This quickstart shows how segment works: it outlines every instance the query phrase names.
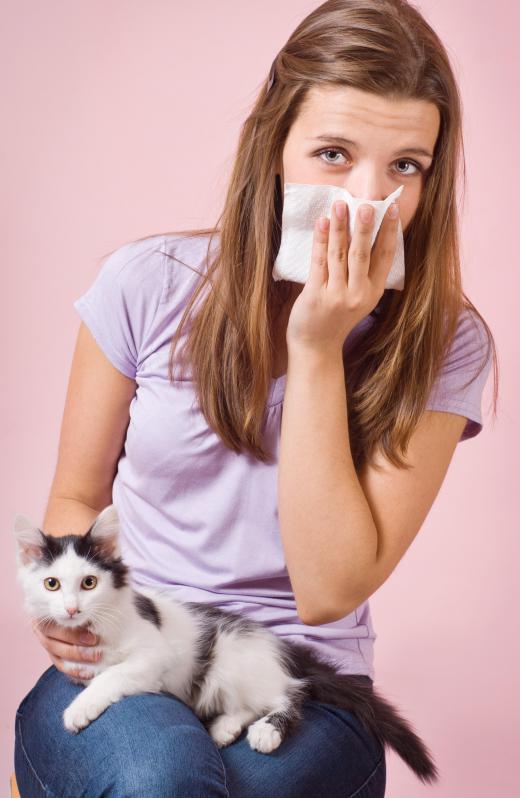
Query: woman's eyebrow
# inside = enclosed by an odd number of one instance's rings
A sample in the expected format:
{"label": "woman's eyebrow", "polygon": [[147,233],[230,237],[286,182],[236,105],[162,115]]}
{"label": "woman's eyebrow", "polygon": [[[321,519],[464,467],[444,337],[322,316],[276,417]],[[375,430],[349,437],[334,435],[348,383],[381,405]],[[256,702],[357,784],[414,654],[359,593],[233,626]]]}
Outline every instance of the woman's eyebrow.
{"label": "woman's eyebrow", "polygon": [[[353,146],[358,147],[357,143],[353,141],[334,134],[325,134],[327,133],[314,137],[307,137],[307,140],[324,141],[328,142],[330,141],[334,141]],[[433,158],[433,154],[423,148],[410,146],[394,153],[395,157],[401,155],[408,153],[412,153],[425,156],[429,158]]]}

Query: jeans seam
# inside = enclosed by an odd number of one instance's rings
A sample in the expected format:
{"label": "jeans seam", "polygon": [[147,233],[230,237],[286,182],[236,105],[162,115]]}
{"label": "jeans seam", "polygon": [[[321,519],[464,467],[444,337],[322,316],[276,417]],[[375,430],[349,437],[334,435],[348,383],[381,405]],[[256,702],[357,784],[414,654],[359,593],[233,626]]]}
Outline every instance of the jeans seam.
{"label": "jeans seam", "polygon": [[227,798],[230,798],[230,795],[227,783],[227,776],[224,761],[220,753],[219,748],[211,736],[208,729],[205,729],[205,733],[209,736],[213,743],[219,759],[221,765],[224,782],[224,790],[225,788]]}
{"label": "jeans seam", "polygon": [[[227,780],[226,770],[225,767],[224,762],[220,754],[220,752],[217,753],[219,753],[219,758],[221,763],[224,782],[224,790],[225,788],[227,798],[230,798],[230,794],[228,789]],[[217,750],[218,752],[218,747],[217,746]]]}
{"label": "jeans seam", "polygon": [[376,764],[373,770],[362,785],[355,790],[355,792],[350,794],[347,798],[354,798],[359,794],[362,789],[366,787],[373,778],[377,772],[380,767],[383,763],[385,756],[384,751],[383,754],[379,760]]}
{"label": "jeans seam", "polygon": [[55,794],[44,785],[37,773],[24,746],[21,719],[21,717],[18,717],[18,725],[20,744],[24,757],[34,776],[35,777],[44,793],[52,798],[56,798]]}
{"label": "jeans seam", "polygon": [[201,731],[206,735],[210,737],[211,742],[212,742],[219,759],[221,765],[224,782],[224,790],[225,788],[227,798],[230,798],[229,792],[227,784],[227,779],[225,765],[220,752],[219,748],[216,743],[211,736],[208,729],[204,727]]}
{"label": "jeans seam", "polygon": [[33,685],[33,686],[20,702],[16,710],[16,717],[23,717],[23,712],[18,712],[23,703],[28,700],[35,689],[37,685],[39,686],[45,682],[52,674],[53,672],[57,670],[53,664],[39,677],[37,684]]}

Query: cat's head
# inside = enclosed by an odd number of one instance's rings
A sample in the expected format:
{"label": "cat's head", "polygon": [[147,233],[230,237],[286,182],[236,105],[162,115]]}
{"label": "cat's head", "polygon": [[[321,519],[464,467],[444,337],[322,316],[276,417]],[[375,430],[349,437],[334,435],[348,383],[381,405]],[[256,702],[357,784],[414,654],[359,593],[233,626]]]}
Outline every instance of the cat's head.
{"label": "cat's head", "polygon": [[119,523],[116,507],[112,504],[102,511],[85,535],[67,535],[60,537],[47,535],[22,515],[16,515],[14,521],[14,532],[17,542],[17,577],[24,590],[25,609],[32,617],[53,620],[61,626],[74,627],[89,624],[96,627],[96,621],[108,620],[113,612],[114,592],[127,585],[128,567],[122,562],[118,543]]}

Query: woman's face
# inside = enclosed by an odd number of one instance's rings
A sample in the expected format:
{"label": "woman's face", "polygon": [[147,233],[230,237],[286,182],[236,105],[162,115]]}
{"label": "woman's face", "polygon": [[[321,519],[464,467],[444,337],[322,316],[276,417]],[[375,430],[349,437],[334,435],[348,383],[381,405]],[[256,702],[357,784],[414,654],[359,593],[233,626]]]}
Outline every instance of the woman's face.
{"label": "woman's face", "polygon": [[440,113],[433,103],[414,99],[398,100],[385,98],[350,87],[312,87],[299,114],[290,130],[283,151],[283,163],[282,182],[334,185],[344,187],[355,197],[373,200],[383,200],[401,185],[406,186],[397,200],[403,232],[407,228],[416,211],[428,171],[432,164],[434,148],[440,125]]}

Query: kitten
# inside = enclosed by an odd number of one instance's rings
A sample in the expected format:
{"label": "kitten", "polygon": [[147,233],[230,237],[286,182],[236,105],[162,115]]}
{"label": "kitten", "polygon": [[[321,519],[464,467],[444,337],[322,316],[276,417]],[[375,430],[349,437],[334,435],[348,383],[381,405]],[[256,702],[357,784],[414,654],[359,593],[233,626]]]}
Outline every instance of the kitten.
{"label": "kitten", "polygon": [[17,578],[23,589],[26,611],[43,624],[50,619],[66,629],[85,625],[100,636],[101,661],[81,666],[95,677],[80,682],[86,686],[63,712],[64,727],[75,734],[97,718],[109,705],[131,694],[169,692],[187,704],[204,724],[218,747],[229,745],[248,727],[247,739],[251,749],[269,754],[297,727],[302,715],[302,704],[307,698],[349,709],[383,745],[389,745],[424,783],[438,780],[438,772],[426,746],[391,704],[381,697],[366,679],[337,672],[333,664],[304,644],[288,641],[246,617],[195,601],[181,602],[155,588],[135,589],[128,584],[129,569],[122,560],[118,540],[119,522],[114,504],[103,510],[85,535],[49,536],[20,515],[15,516],[14,531],[17,541]]}

